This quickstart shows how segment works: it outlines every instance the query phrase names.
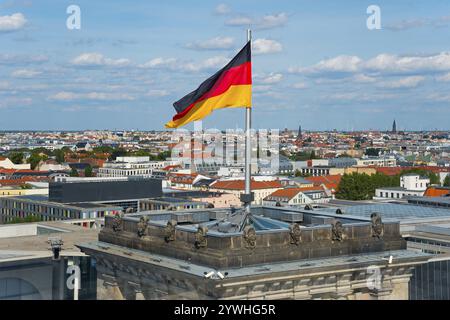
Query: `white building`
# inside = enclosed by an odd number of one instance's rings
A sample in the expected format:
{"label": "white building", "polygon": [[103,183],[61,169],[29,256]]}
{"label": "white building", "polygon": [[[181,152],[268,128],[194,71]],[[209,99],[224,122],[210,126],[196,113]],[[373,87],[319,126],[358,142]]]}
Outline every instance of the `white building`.
{"label": "white building", "polygon": [[117,157],[115,161],[109,162],[105,162],[102,167],[98,169],[97,177],[117,177],[138,176],[151,177],[154,169],[161,169],[167,165],[165,161],[150,161],[149,157],[144,156],[142,157]]}
{"label": "white building", "polygon": [[327,203],[332,197],[331,193],[322,187],[305,187],[303,188],[287,188],[276,191],[263,199],[263,205],[272,206],[300,206],[308,204],[321,203]]}
{"label": "white building", "polygon": [[[254,200],[251,204],[262,205],[263,203],[263,199],[274,192],[283,188],[280,182],[276,180],[270,181],[257,181],[253,179],[251,181],[251,189],[254,196]],[[210,191],[215,192],[223,192],[233,194],[240,199],[240,195],[245,192],[245,182],[243,179],[235,180],[228,180],[216,181],[210,185]]]}
{"label": "white building", "polygon": [[368,157],[357,160],[357,166],[369,166],[388,167],[394,167],[397,165],[395,156],[387,156],[385,157]]}
{"label": "white building", "polygon": [[29,164],[15,164],[8,158],[0,157],[0,168],[10,169],[23,170],[29,170],[31,169],[31,165]]}
{"label": "white building", "polygon": [[414,174],[407,174],[400,177],[400,186],[408,190],[423,191],[425,191],[430,183],[430,179],[426,177],[421,177],[420,175]]}
{"label": "white building", "polygon": [[423,195],[430,183],[430,179],[416,174],[407,174],[400,177],[400,187],[393,187],[379,188],[375,190],[374,200],[393,199],[400,199],[406,196],[423,196]]}

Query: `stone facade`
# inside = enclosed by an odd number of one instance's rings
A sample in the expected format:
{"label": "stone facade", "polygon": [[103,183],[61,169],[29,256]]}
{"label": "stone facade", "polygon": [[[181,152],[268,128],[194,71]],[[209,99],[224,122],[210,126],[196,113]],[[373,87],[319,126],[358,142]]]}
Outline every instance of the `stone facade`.
{"label": "stone facade", "polygon": [[[144,231],[142,214],[122,217],[106,217],[104,229],[100,233],[98,242],[79,245],[82,251],[96,259],[97,263],[99,298],[120,299],[408,299],[408,284],[412,268],[427,261],[429,255],[406,250],[406,243],[401,236],[398,222],[383,222],[376,212],[371,219],[358,219],[318,215],[313,212],[278,208],[259,207],[254,209],[250,224],[239,230],[231,227],[237,216],[224,211],[210,210],[169,213],[165,215],[148,215]],[[368,283],[374,267],[378,272],[377,285],[372,288]],[[121,229],[113,228],[120,223]]]}

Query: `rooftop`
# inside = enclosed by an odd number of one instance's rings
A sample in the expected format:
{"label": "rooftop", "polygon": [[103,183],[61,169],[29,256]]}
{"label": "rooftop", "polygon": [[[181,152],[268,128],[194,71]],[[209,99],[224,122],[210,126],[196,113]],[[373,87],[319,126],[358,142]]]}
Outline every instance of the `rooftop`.
{"label": "rooftop", "polygon": [[[341,207],[345,215],[369,218],[373,212],[379,212],[384,220],[405,220],[418,219],[444,217],[450,219],[450,209],[437,208],[421,206],[409,204],[383,203],[375,204],[368,203],[368,204],[349,206]],[[331,208],[318,209],[317,211],[330,212],[336,212],[337,207]]]}

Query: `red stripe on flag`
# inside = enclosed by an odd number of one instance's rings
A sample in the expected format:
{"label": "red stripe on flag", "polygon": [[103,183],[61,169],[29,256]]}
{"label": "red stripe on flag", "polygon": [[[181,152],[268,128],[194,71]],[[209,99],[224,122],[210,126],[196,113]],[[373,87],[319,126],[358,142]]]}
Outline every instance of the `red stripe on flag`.
{"label": "red stripe on flag", "polygon": [[239,66],[231,68],[225,71],[218,79],[211,89],[207,92],[201,97],[181,112],[177,114],[173,117],[173,121],[174,121],[183,117],[198,103],[202,101],[222,94],[228,90],[232,85],[247,85],[252,84],[251,67],[251,62],[246,62]]}

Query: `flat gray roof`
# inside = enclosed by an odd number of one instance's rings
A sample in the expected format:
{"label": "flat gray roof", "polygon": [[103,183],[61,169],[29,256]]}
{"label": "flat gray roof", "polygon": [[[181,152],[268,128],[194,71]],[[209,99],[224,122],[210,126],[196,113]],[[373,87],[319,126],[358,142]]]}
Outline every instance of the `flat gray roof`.
{"label": "flat gray roof", "polygon": [[[408,204],[381,203],[379,204],[368,204],[349,206],[340,207],[345,215],[350,215],[369,218],[372,213],[377,212],[381,214],[382,218],[391,219],[402,220],[421,219],[425,218],[446,217],[450,218],[450,209],[423,206]],[[325,211],[323,212],[335,213],[337,208],[324,208],[322,209],[316,209],[315,212]]]}

